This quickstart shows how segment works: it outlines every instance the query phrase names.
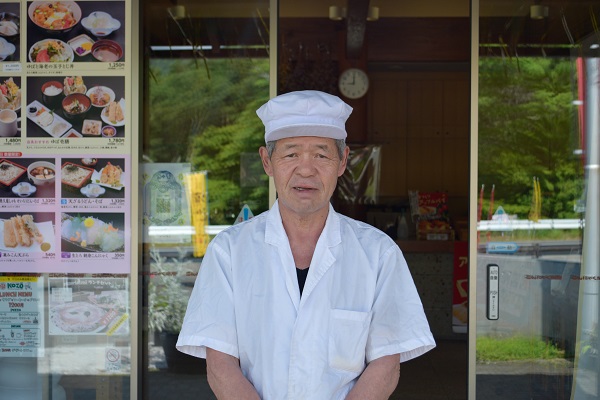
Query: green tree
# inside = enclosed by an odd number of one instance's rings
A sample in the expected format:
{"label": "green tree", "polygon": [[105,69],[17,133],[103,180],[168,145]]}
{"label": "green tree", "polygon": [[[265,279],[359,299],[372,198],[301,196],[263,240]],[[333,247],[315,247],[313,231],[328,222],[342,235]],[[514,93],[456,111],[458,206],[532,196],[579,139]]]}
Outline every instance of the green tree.
{"label": "green tree", "polygon": [[503,206],[508,213],[517,215],[521,218],[527,218],[533,192],[533,177],[539,178],[542,192],[542,218],[576,218],[573,205],[581,195],[582,185],[581,161],[573,156],[573,139],[576,135],[575,114],[576,109],[572,106],[573,94],[574,70],[570,60],[545,58],[526,58],[508,60],[495,58],[480,58],[479,105],[479,185],[485,184],[488,188],[495,184],[495,203]]}
{"label": "green tree", "polygon": [[[268,178],[264,173],[252,180],[254,184],[244,184],[240,178],[241,173],[256,170],[256,163],[260,164],[258,149],[264,142],[264,127],[254,111],[269,99],[269,65],[267,59],[221,59],[208,61],[211,74],[210,80],[204,70],[195,68],[193,60],[170,60],[151,60],[152,77],[150,83],[150,115],[149,146],[145,152],[152,162],[191,162],[193,170],[207,171],[210,224],[231,224],[246,202],[255,214],[268,209]],[[256,154],[256,159],[251,159],[250,165],[242,171],[241,160],[246,153]]]}

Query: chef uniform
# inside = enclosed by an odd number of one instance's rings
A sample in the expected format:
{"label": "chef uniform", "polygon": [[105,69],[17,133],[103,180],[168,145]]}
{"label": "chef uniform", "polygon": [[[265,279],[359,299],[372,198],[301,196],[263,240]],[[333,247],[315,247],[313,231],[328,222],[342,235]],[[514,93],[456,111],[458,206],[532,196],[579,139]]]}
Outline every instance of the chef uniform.
{"label": "chef uniform", "polygon": [[386,355],[399,354],[401,362],[417,357],[435,346],[420,300],[404,258],[398,246],[384,233],[366,224],[338,214],[330,207],[325,226],[316,246],[302,295],[299,290],[295,264],[276,201],[272,209],[220,233],[209,245],[193,290],[177,346],[184,353],[205,358],[208,347],[238,358],[243,373],[264,400],[315,400],[344,399],[370,361]]}

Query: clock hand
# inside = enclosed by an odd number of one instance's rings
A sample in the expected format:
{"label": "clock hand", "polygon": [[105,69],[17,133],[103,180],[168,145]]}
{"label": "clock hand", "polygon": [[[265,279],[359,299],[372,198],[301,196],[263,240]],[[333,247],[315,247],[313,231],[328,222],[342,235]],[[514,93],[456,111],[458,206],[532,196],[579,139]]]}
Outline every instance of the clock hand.
{"label": "clock hand", "polygon": [[353,86],[355,83],[355,77],[356,75],[353,71],[352,77],[353,77],[352,82]]}

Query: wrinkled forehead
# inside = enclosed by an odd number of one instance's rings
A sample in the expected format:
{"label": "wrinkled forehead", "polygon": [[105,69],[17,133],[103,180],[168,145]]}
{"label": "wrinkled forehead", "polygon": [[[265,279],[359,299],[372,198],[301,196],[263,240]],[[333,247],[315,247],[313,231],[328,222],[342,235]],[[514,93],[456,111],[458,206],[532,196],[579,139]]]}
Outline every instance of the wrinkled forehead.
{"label": "wrinkled forehead", "polygon": [[300,136],[298,137],[283,138],[278,140],[277,139],[275,148],[283,150],[286,149],[299,149],[314,150],[318,149],[335,151],[336,147],[335,139],[323,137],[309,136]]}

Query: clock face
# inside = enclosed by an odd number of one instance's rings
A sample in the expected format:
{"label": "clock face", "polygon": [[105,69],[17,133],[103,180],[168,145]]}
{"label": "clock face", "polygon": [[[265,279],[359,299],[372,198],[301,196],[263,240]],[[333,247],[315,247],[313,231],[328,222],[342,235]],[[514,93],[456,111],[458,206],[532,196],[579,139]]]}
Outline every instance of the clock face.
{"label": "clock face", "polygon": [[339,78],[339,89],[342,95],[350,99],[357,99],[363,97],[367,93],[369,86],[369,80],[365,71],[357,68],[349,68],[342,72]]}

